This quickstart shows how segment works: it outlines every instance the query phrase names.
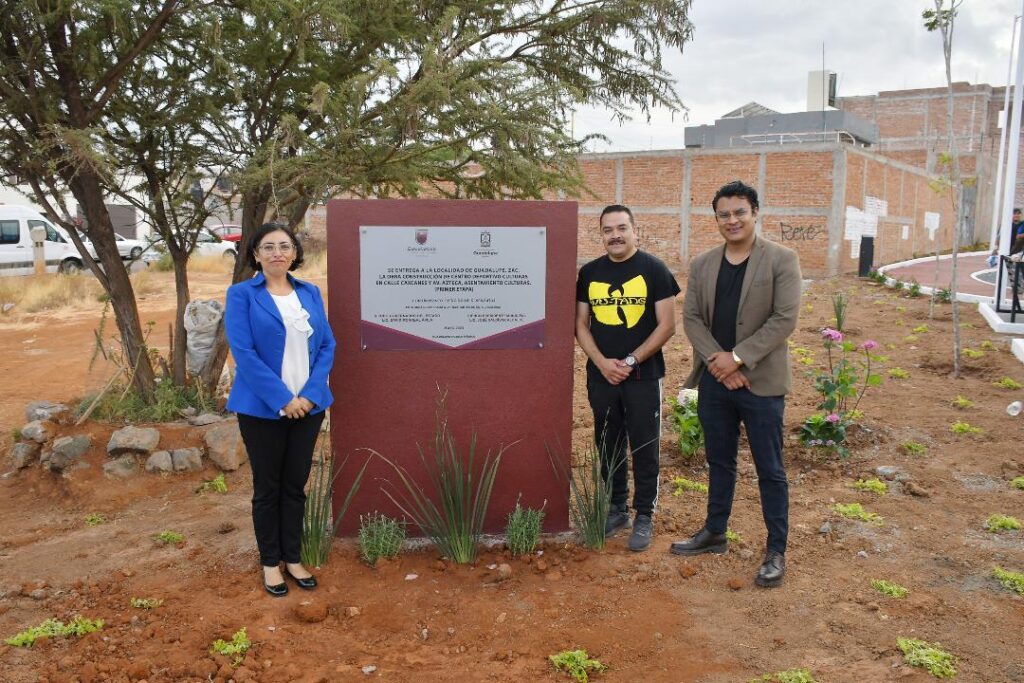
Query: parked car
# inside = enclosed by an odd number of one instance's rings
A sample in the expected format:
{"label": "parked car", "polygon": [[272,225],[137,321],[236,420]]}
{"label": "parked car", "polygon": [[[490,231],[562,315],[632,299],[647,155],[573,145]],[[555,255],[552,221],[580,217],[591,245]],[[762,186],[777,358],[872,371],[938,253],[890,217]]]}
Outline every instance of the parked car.
{"label": "parked car", "polygon": [[[222,239],[207,228],[202,228],[198,234],[193,254],[206,256],[210,255],[233,259],[237,256],[237,243]],[[158,252],[162,252],[166,249],[163,243],[163,239],[155,234],[151,241],[152,249]]]}
{"label": "parked car", "polygon": [[[143,241],[126,238],[116,233],[115,236],[118,250],[122,259],[133,260],[139,260],[142,256],[144,252],[150,245]],[[98,257],[95,247],[87,237],[83,236],[82,240],[89,253],[94,259]]]}
{"label": "parked car", "polygon": [[210,232],[219,237],[223,240],[236,243],[240,242],[242,235],[242,227],[237,224],[225,224],[210,228]]}
{"label": "parked car", "polygon": [[34,246],[31,236],[31,228],[40,226],[45,230],[44,251],[47,271],[68,274],[80,272],[83,267],[83,261],[75,246],[68,241],[45,217],[29,207],[9,205],[0,205],[0,275],[15,275],[32,274],[34,270]]}

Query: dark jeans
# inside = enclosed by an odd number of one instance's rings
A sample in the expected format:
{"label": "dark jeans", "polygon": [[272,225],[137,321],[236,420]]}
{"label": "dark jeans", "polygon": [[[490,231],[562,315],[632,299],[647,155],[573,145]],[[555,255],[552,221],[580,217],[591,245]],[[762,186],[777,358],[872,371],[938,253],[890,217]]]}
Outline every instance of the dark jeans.
{"label": "dark jeans", "polygon": [[660,438],[662,391],[662,379],[627,380],[615,386],[604,381],[588,380],[588,396],[594,415],[596,444],[602,457],[602,476],[607,483],[611,468],[612,488],[611,505],[625,508],[628,498],[628,464],[626,454],[627,444],[632,455],[634,482],[633,506],[637,514],[652,516],[657,502],[660,467]]}
{"label": "dark jeans", "polygon": [[268,567],[278,565],[282,560],[288,563],[299,563],[302,527],[306,496],[304,490],[311,468],[312,456],[320,427],[326,414],[322,412],[297,419],[266,419],[238,414],[238,425],[249,457],[253,479],[252,516],[261,564]]}
{"label": "dark jeans", "polygon": [[705,448],[709,470],[709,489],[706,528],[717,535],[726,532],[733,502],[737,477],[737,454],[740,421],[744,424],[758,477],[763,518],[767,529],[767,549],[785,553],[788,534],[788,485],[782,455],[784,396],[758,396],[743,388],[729,391],[705,371],[699,384],[698,414],[705,436]]}

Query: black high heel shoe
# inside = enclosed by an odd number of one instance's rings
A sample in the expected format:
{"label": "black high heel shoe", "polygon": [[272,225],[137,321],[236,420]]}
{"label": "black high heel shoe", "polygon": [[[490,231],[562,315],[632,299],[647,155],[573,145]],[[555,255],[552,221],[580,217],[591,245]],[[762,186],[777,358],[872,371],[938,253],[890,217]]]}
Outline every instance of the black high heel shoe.
{"label": "black high heel shoe", "polygon": [[294,580],[299,588],[306,590],[312,590],[316,588],[318,584],[315,576],[310,576],[306,578],[296,578],[286,566],[284,572],[289,577]]}
{"label": "black high heel shoe", "polygon": [[275,597],[282,597],[287,595],[289,591],[287,585],[283,580],[280,584],[271,585],[267,584],[265,572],[263,575],[263,585],[267,593]]}

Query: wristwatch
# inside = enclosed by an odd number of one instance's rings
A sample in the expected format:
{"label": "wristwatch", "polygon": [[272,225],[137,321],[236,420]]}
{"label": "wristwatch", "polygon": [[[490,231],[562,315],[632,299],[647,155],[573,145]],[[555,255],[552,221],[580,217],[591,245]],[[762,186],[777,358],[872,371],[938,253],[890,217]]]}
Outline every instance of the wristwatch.
{"label": "wristwatch", "polygon": [[637,365],[637,359],[633,354],[629,354],[624,358],[624,362],[627,366],[632,368]]}
{"label": "wristwatch", "polygon": [[733,351],[732,353],[732,357],[735,363],[736,362],[738,366],[739,365],[743,365],[743,362],[741,358]]}

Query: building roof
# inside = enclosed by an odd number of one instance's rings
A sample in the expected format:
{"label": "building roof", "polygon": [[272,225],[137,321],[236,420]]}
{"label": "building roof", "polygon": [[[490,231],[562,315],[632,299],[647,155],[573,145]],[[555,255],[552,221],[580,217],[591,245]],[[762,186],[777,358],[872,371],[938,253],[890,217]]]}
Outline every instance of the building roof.
{"label": "building roof", "polygon": [[775,115],[779,113],[755,102],[752,101],[722,116],[723,119],[742,118],[746,118],[754,116],[771,115]]}

